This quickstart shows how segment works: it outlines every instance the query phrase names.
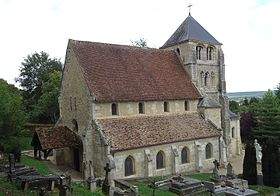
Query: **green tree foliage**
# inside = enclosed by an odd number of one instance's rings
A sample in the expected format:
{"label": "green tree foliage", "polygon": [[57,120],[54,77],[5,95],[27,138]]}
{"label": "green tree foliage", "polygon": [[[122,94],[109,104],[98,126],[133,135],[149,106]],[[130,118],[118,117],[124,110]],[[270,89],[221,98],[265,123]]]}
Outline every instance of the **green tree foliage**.
{"label": "green tree foliage", "polygon": [[255,145],[251,142],[249,142],[246,144],[245,153],[243,164],[243,178],[247,180],[249,184],[255,184],[257,183],[257,179],[256,162],[256,154],[254,146]]}
{"label": "green tree foliage", "polygon": [[239,113],[240,112],[239,103],[235,101],[231,100],[230,102],[229,100],[229,107],[231,111],[235,113]]}
{"label": "green tree foliage", "polygon": [[[26,120],[26,116],[23,109],[23,103],[21,94],[19,90],[14,86],[9,84],[5,81],[1,79],[0,80],[0,141],[6,150],[8,145],[7,141],[12,137],[18,134],[23,128],[25,124]],[[12,143],[16,144],[16,141],[12,142],[11,140],[10,144]]]}
{"label": "green tree foliage", "polygon": [[57,120],[59,116],[59,110],[58,99],[60,91],[61,72],[57,71],[53,71],[55,72],[50,73],[48,78],[49,79],[42,83],[42,94],[39,98],[37,103],[34,106],[32,113],[31,112],[32,119],[39,119],[40,122],[44,122],[46,119],[48,123],[49,122],[55,123]]}
{"label": "green tree foliage", "polygon": [[[26,111],[29,115],[31,122],[46,123],[51,123],[55,119],[53,111],[58,111],[57,97],[55,100],[53,97],[60,85],[60,82],[57,82],[57,73],[61,74],[62,68],[62,64],[59,59],[55,58],[51,58],[47,53],[43,52],[37,53],[36,51],[35,53],[27,56],[21,64],[20,71],[20,76],[16,80],[24,90],[24,94],[23,92],[25,103],[24,103]],[[48,111],[43,112],[42,110],[48,108]],[[51,75],[56,72],[55,76]],[[52,108],[56,105],[56,109]]]}
{"label": "green tree foliage", "polygon": [[257,139],[269,138],[273,137],[274,138],[280,138],[280,103],[278,98],[274,94],[272,91],[268,91],[263,98],[259,102],[255,103],[252,104],[251,108],[252,112],[254,115],[255,122],[254,135]]}
{"label": "green tree foliage", "polygon": [[138,39],[140,40],[131,41],[131,42],[133,46],[142,47],[148,47],[146,39],[142,38]]}
{"label": "green tree foliage", "polygon": [[275,93],[275,94],[279,99],[280,97],[280,83],[279,83],[276,88]]}
{"label": "green tree foliage", "polygon": [[[246,150],[244,161],[244,177],[252,182],[255,181],[249,178],[256,176],[255,175],[255,162],[252,162],[252,158],[251,155],[255,152],[252,146],[254,142],[253,140],[257,139],[263,149],[262,167],[263,171],[265,185],[277,187],[280,186],[280,150],[279,152],[280,146],[280,99],[272,91],[268,91],[262,99],[247,102],[247,110],[249,111],[247,115],[243,114],[241,120],[241,131],[243,132],[245,128],[248,132],[246,140]],[[250,166],[254,169],[250,169]],[[247,152],[249,154],[246,156]]]}

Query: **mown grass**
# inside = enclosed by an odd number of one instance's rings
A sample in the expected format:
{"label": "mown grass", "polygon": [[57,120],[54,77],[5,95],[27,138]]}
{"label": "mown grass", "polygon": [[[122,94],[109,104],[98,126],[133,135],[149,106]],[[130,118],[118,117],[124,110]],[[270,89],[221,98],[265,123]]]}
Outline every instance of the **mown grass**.
{"label": "mown grass", "polygon": [[90,196],[104,196],[104,194],[103,194],[101,189],[99,188],[94,192],[92,192],[89,190],[87,188],[84,184],[80,183],[72,183],[73,193],[73,195],[77,195]]}
{"label": "mown grass", "polygon": [[49,169],[47,165],[47,164],[42,161],[38,160],[34,158],[23,155],[21,159],[21,163],[27,166],[29,166],[35,168],[38,172],[39,173],[42,175],[48,175],[52,174]]}

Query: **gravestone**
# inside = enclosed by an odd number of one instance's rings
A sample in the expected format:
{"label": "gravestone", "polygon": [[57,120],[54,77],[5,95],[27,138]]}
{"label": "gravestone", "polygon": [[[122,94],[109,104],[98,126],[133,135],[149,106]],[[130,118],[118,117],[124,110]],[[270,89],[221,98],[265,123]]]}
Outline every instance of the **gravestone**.
{"label": "gravestone", "polygon": [[104,181],[102,185],[102,192],[106,195],[108,195],[110,190],[109,177],[109,173],[111,170],[109,164],[110,163],[106,163],[106,166],[104,168],[105,172],[106,172]]}
{"label": "gravestone", "polygon": [[234,171],[232,165],[229,163],[228,162],[227,169],[226,177],[232,179],[236,178],[236,174],[235,176]]}
{"label": "gravestone", "polygon": [[92,161],[90,161],[89,164],[89,170],[90,176],[87,180],[88,186],[91,192],[92,190],[92,192],[95,191],[97,186],[96,185],[96,179],[94,175]]}
{"label": "gravestone", "polygon": [[220,165],[218,161],[215,159],[213,162],[214,166],[218,169],[216,170],[219,170]]}
{"label": "gravestone", "polygon": [[60,175],[62,176],[60,176],[59,185],[59,196],[71,196],[71,176]]}
{"label": "gravestone", "polygon": [[170,191],[175,193],[179,195],[189,195],[195,193],[197,193],[205,191],[204,185],[203,185],[201,181],[194,179],[185,177],[184,179],[182,176],[176,176],[171,178],[171,184],[169,188]]}
{"label": "gravestone", "polygon": [[19,163],[21,159],[21,149],[19,145],[18,145],[13,149],[13,153],[15,161],[15,162]]}
{"label": "gravestone", "polygon": [[219,164],[217,160],[216,160],[213,162],[214,166],[212,173],[212,180],[216,181],[214,182],[220,181],[220,175],[218,170]]}

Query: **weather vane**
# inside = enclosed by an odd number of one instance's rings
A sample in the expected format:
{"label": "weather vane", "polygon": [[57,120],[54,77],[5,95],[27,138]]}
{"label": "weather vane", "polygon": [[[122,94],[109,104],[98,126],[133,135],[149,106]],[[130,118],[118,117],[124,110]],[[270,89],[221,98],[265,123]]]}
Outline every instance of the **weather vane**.
{"label": "weather vane", "polygon": [[191,15],[191,7],[194,5],[190,4],[188,5],[189,11],[189,15]]}

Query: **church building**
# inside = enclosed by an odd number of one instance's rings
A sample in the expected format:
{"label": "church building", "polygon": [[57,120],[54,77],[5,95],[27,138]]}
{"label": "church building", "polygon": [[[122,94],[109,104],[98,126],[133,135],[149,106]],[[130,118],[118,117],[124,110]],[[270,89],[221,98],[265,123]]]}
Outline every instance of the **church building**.
{"label": "church building", "polygon": [[[67,165],[81,172],[86,180],[90,176],[100,177],[104,176],[104,165],[110,163],[112,179],[119,179],[156,176],[211,170],[215,159],[224,164],[233,156],[239,155],[241,146],[239,122],[239,116],[229,111],[229,103],[226,93],[225,66],[222,44],[203,28],[190,14],[160,49],[84,41],[70,40],[67,47],[59,100],[60,110],[60,118],[56,126],[63,127],[66,139],[63,147],[54,151],[56,165]],[[71,134],[75,138],[76,144],[71,146]],[[47,138],[44,142],[50,142]]]}

